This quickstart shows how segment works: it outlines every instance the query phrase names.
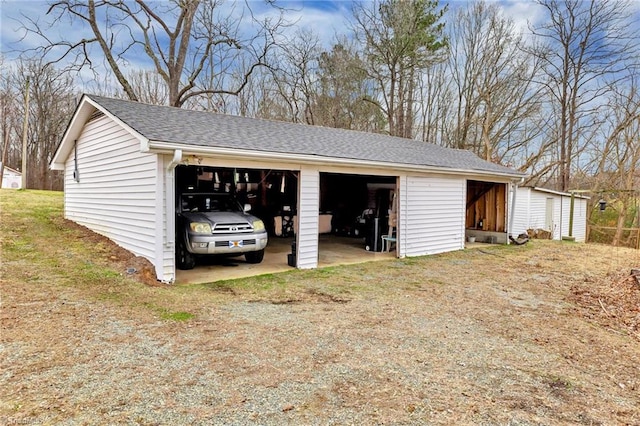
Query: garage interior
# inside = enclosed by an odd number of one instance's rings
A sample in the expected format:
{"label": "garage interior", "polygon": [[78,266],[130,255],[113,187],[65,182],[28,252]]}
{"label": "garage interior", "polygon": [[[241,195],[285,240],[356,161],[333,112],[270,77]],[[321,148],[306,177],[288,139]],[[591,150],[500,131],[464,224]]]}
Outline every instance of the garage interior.
{"label": "garage interior", "polygon": [[[190,283],[229,279],[290,270],[295,266],[295,257],[292,252],[297,223],[298,172],[287,170],[246,169],[188,165],[176,166],[176,197],[184,191],[215,192],[219,191],[233,193],[241,204],[251,204],[250,213],[263,220],[270,238],[261,264],[247,264],[243,257],[210,256],[199,258],[194,270],[177,270],[177,283]],[[396,177],[330,173],[320,173],[319,248],[319,267],[368,261],[395,257]]]}
{"label": "garage interior", "polygon": [[473,237],[477,242],[506,244],[506,211],[507,205],[506,200],[507,188],[507,184],[469,180],[467,182],[467,194],[465,228],[466,238]]}

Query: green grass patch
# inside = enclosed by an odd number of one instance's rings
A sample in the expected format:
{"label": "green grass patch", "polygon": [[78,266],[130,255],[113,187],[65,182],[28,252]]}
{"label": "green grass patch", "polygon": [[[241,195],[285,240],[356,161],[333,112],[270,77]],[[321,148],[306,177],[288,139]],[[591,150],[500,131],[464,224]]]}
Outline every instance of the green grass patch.
{"label": "green grass patch", "polygon": [[188,312],[181,311],[175,312],[168,312],[166,311],[161,313],[161,318],[165,320],[169,320],[179,322],[187,321],[193,318],[194,318],[195,315]]}

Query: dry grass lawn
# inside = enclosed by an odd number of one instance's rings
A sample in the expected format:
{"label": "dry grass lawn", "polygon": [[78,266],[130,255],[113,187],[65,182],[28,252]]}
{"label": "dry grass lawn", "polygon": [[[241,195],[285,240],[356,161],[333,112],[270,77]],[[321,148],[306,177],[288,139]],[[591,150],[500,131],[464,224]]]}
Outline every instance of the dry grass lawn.
{"label": "dry grass lawn", "polygon": [[640,286],[628,276],[631,267],[640,267],[640,252],[629,249],[561,242],[535,241],[523,246],[497,246],[419,258],[401,259],[308,271],[301,271],[202,285],[166,286],[154,283],[148,264],[63,218],[61,193],[2,190],[1,195],[0,424],[319,424],[333,424],[640,425]]}

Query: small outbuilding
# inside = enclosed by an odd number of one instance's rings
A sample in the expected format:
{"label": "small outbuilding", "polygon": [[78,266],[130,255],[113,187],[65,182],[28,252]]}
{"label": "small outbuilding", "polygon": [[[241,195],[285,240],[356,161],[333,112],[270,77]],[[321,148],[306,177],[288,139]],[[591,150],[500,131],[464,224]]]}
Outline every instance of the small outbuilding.
{"label": "small outbuilding", "polygon": [[64,216],[108,237],[123,247],[153,262],[159,280],[172,283],[176,276],[176,195],[196,186],[233,192],[252,206],[252,213],[264,220],[271,238],[289,235],[295,237],[295,267],[316,268],[318,263],[320,233],[327,232],[365,238],[367,250],[393,246],[397,257],[424,255],[463,249],[469,233],[499,243],[508,243],[509,193],[525,174],[481,159],[471,152],[386,135],[210,113],[88,95],[83,95],[51,163],[52,170],[64,170]]}
{"label": "small outbuilding", "polygon": [[512,233],[516,235],[527,232],[527,230],[543,230],[549,232],[551,239],[559,240],[565,237],[572,237],[578,242],[584,242],[586,238],[586,232],[588,212],[588,203],[589,197],[582,195],[555,191],[537,187],[516,187],[515,208],[513,212],[513,226]]}
{"label": "small outbuilding", "polygon": [[6,166],[2,168],[3,170],[2,188],[11,189],[20,189],[22,186],[22,173]]}

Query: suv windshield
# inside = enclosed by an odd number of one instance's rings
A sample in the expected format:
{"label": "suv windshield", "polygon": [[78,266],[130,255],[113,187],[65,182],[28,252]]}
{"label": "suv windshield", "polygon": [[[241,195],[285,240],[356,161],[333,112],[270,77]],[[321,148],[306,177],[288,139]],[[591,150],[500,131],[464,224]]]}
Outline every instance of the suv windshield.
{"label": "suv windshield", "polygon": [[181,195],[181,210],[184,212],[219,212],[224,211],[241,212],[242,210],[236,199],[227,194],[205,193],[186,193]]}

